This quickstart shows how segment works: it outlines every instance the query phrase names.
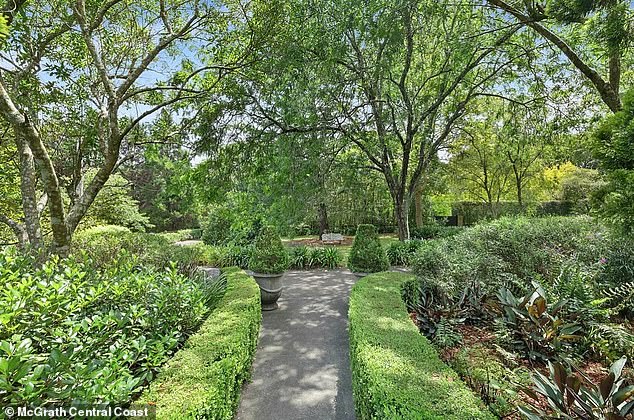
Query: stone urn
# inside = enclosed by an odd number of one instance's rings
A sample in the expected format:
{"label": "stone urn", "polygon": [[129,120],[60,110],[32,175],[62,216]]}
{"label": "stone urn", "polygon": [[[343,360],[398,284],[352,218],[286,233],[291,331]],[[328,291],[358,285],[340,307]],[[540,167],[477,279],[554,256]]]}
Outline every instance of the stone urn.
{"label": "stone urn", "polygon": [[282,279],[283,273],[289,267],[288,254],[281,241],[281,240],[274,227],[270,226],[263,226],[258,235],[249,259],[249,265],[250,273],[254,278],[259,286],[261,291],[261,303],[263,311],[270,311],[278,309],[277,301],[281,295],[283,286]]}
{"label": "stone urn", "polygon": [[270,311],[278,309],[278,305],[277,302],[282,293],[283,287],[283,281],[282,283],[283,274],[273,274],[251,273],[260,288],[262,311]]}

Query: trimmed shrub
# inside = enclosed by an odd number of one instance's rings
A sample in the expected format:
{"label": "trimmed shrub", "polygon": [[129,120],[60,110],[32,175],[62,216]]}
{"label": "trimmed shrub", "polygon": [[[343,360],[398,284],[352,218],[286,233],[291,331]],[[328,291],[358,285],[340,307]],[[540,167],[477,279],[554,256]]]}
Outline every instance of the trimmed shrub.
{"label": "trimmed shrub", "polygon": [[280,237],[273,226],[265,226],[260,231],[255,242],[253,250],[249,259],[249,269],[257,273],[268,274],[278,274],[284,272],[288,267],[288,254],[281,241]]}
{"label": "trimmed shrub", "polygon": [[527,215],[544,216],[568,216],[573,214],[574,210],[574,203],[566,201],[549,201],[536,203],[532,203],[524,207],[513,201],[504,201],[495,204],[492,209],[487,203],[475,202],[456,202],[452,207],[452,214],[457,215],[463,215],[464,224],[468,226],[476,224],[480,222],[496,219],[502,217]]}
{"label": "trimmed shrub", "polygon": [[491,419],[495,418],[459,378],[457,374],[440,360],[433,346],[418,330],[410,319],[400,295],[401,285],[414,277],[401,273],[390,272],[370,275],[358,281],[353,288],[350,299],[349,315],[350,335],[350,351],[354,397],[357,415],[360,420],[371,419],[406,419],[410,420],[437,419]]}
{"label": "trimmed shrub", "polygon": [[234,268],[225,270],[227,277],[227,289],[224,297],[219,303],[217,308],[202,325],[198,332],[190,337],[183,348],[174,356],[136,403],[156,405],[157,419],[199,419],[232,420],[238,404],[242,383],[249,378],[253,358],[255,353],[261,320],[260,293],[259,288],[253,279],[240,270]]}
{"label": "trimmed shrub", "polygon": [[358,226],[356,235],[350,253],[348,260],[348,267],[352,272],[367,273],[373,273],[387,270],[389,267],[389,262],[386,254],[380,243],[376,227],[372,225],[365,225],[363,224]]}

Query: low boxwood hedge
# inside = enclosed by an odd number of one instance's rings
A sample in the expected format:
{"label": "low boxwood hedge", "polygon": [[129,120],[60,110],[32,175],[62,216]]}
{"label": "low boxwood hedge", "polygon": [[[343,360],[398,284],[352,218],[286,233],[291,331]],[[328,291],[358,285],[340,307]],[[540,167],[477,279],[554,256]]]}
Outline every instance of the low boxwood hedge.
{"label": "low boxwood hedge", "polygon": [[236,267],[225,270],[228,276],[227,290],[223,299],[197,332],[188,339],[183,349],[176,353],[136,404],[150,404],[156,407],[157,419],[232,419],[238,404],[242,384],[249,376],[261,321],[260,292],[258,286],[252,278]]}
{"label": "low boxwood hedge", "polygon": [[407,274],[392,272],[383,272],[368,276],[357,282],[352,291],[349,312],[350,348],[355,405],[358,419],[491,419],[495,418],[484,406],[481,400],[470,391],[454,371],[441,361],[436,351],[425,337],[421,335],[416,327],[409,318],[405,305],[401,299],[401,284],[413,277]]}

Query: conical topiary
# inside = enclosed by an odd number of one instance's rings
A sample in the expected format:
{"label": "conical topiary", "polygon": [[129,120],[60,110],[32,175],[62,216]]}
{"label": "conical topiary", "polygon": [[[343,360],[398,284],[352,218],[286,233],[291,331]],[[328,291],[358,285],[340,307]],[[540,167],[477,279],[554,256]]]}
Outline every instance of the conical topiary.
{"label": "conical topiary", "polygon": [[270,226],[263,226],[256,239],[254,248],[249,260],[249,269],[256,273],[267,274],[282,274],[288,267],[288,253],[282,244],[281,240],[274,227]]}
{"label": "conical topiary", "polygon": [[348,260],[348,268],[352,271],[358,273],[373,273],[387,270],[389,267],[389,262],[386,254],[379,241],[377,230],[374,225],[366,224],[358,225],[357,231],[351,251]]}

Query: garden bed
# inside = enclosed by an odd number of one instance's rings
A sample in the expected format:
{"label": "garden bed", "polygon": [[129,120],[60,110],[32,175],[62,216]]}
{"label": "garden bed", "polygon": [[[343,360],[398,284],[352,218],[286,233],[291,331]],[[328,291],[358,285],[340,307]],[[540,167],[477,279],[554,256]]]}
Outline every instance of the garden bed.
{"label": "garden bed", "polygon": [[421,333],[435,345],[441,356],[482,399],[498,418],[538,418],[551,415],[590,418],[599,413],[606,418],[632,418],[634,403],[634,378],[630,369],[634,350],[634,338],[631,317],[634,312],[634,280],[631,269],[634,258],[634,248],[628,240],[611,234],[588,218],[550,218],[536,219],[516,218],[480,225],[452,238],[429,242],[419,248],[413,266],[419,278],[405,283],[402,290],[411,318]]}

